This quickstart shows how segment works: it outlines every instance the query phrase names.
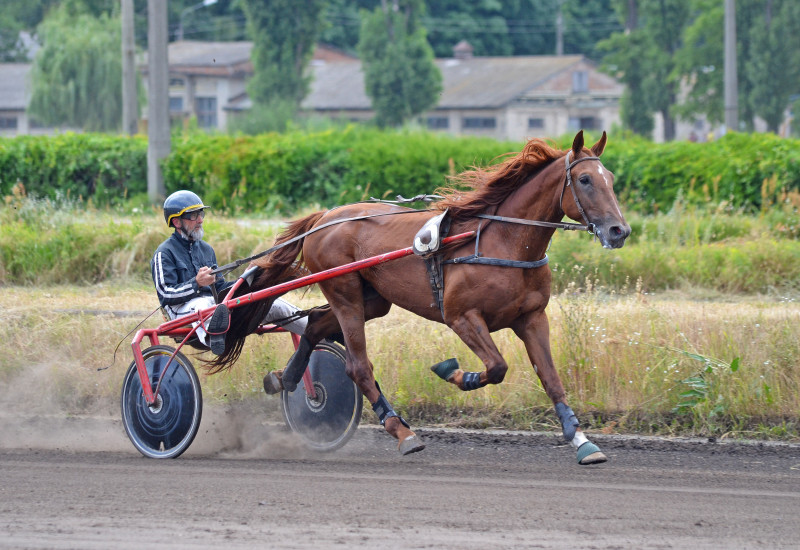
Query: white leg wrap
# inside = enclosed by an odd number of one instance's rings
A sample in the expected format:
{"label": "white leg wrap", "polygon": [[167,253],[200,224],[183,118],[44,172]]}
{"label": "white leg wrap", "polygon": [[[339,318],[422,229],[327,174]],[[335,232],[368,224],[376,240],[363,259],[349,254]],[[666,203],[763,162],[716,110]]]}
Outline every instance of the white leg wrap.
{"label": "white leg wrap", "polygon": [[577,449],[584,443],[588,442],[588,440],[582,431],[577,431],[571,442],[572,446]]}

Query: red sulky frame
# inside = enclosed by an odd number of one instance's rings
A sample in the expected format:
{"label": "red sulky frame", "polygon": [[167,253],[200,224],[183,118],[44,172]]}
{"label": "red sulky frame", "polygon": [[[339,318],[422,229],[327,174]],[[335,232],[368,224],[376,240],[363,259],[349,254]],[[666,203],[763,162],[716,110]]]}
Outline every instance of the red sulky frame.
{"label": "red sulky frame", "polygon": [[[165,378],[166,372],[175,356],[181,348],[195,332],[197,328],[189,328],[192,323],[199,321],[203,324],[209,319],[216,307],[212,307],[168,321],[152,329],[142,329],[137,332],[131,344],[134,358],[145,399],[149,405],[155,404],[161,380]],[[271,297],[325,280],[407,256],[413,253],[413,247],[407,247],[340,266],[309,275],[278,285],[240,296],[227,299],[223,303],[230,309]],[[152,346],[159,344],[159,336],[183,337],[182,341],[173,353],[159,378],[159,383],[154,390],[147,374],[140,343],[146,336]],[[442,239],[445,244],[473,236],[475,232],[471,231]],[[286,331],[272,325],[262,325],[257,329],[256,334]],[[305,386],[311,398],[315,398],[313,385],[307,379]],[[227,294],[232,294],[241,282],[241,277]],[[291,334],[296,348],[299,341],[299,336]],[[303,377],[309,376],[307,370]]]}

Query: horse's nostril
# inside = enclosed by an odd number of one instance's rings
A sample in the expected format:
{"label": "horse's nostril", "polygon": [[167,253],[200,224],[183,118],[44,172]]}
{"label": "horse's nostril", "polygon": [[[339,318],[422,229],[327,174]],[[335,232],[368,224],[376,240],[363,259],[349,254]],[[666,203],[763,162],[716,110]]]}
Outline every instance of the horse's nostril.
{"label": "horse's nostril", "polygon": [[619,237],[623,233],[622,229],[618,226],[612,226],[609,231],[612,236],[615,237]]}

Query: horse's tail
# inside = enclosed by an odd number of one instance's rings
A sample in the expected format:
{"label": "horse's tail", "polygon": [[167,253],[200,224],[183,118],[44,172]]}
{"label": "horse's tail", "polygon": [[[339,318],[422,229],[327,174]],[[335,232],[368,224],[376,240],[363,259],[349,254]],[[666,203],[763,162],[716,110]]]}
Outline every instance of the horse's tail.
{"label": "horse's tail", "polygon": [[[302,249],[305,238],[301,236],[309,231],[326,212],[320,211],[290,223],[289,227],[279,235],[275,242],[276,246],[296,239],[267,256],[255,262],[261,269],[250,287],[244,286],[243,290],[237,290],[236,295],[246,294],[281,284],[307,274],[303,266],[302,257],[298,260],[298,256],[302,256]],[[241,354],[246,337],[255,331],[269,311],[277,295],[269,298],[236,308],[231,311],[230,327],[225,337],[225,351],[207,364],[208,372],[214,373],[231,368]]]}

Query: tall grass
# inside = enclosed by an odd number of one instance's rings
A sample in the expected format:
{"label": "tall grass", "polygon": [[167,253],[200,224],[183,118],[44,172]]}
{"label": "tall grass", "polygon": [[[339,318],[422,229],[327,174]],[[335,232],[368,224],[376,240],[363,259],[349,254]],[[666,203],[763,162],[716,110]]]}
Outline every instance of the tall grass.
{"label": "tall grass", "polygon": [[[762,214],[749,216],[722,207],[710,210],[686,209],[677,204],[670,213],[647,217],[631,215],[632,237],[623,249],[603,250],[589,235],[572,232],[557,232],[548,251],[555,290],[562,293],[569,284],[582,284],[587,275],[604,287],[617,289],[638,280],[645,291],[699,288],[718,293],[759,293],[776,295],[800,292],[800,243],[796,234],[800,229],[800,215],[792,208],[774,208]],[[56,201],[19,196],[8,198],[0,208],[0,284],[43,284],[88,283],[131,277],[144,281],[149,278],[149,263],[152,251],[170,234],[158,210],[147,206],[124,209],[96,208],[90,203],[64,199]],[[282,225],[280,220],[261,219],[257,216],[230,218],[211,212],[205,223],[207,238],[214,245],[219,262],[224,263],[269,248]]]}
{"label": "tall grass", "polygon": [[[597,430],[655,433],[797,437],[800,408],[800,244],[797,240],[798,215],[791,209],[775,208],[749,217],[725,208],[697,211],[677,206],[670,213],[630,219],[635,232],[624,249],[604,250],[587,235],[556,233],[549,251],[555,291],[549,309],[552,352],[572,405],[586,425]],[[0,368],[2,387],[14,389],[0,399],[22,398],[21,406],[86,414],[104,407],[116,413],[119,385],[130,361],[128,332],[158,305],[149,278],[149,255],[169,233],[158,212],[148,208],[107,209],[72,200],[33,200],[19,195],[0,205]],[[457,357],[465,370],[483,371],[483,365],[446,326],[428,322],[395,308],[390,315],[367,325],[369,350],[380,384],[398,410],[415,423],[557,429],[551,405],[531,367],[525,349],[510,331],[499,331],[493,337],[511,368],[503,384],[465,393],[433,376],[428,367],[446,358]],[[292,350],[288,336],[251,337],[233,372],[202,378],[207,402],[263,398],[261,376],[285,363]],[[269,247],[280,224],[256,218],[232,220],[211,214],[204,225],[222,264]],[[303,307],[324,302],[317,290],[288,297]],[[122,342],[113,368],[97,371],[111,362],[117,342]],[[156,316],[145,323],[153,327],[162,320]],[[116,316],[119,311],[132,313],[131,317]],[[199,367],[203,356],[191,357]],[[373,420],[368,406],[364,417]]]}
{"label": "tall grass", "polygon": [[[790,438],[797,438],[800,401],[800,306],[794,301],[751,299],[705,302],[651,296],[633,288],[613,294],[592,284],[574,285],[553,299],[549,308],[552,353],[571,405],[588,429],[622,433]],[[25,412],[58,412],[72,414],[117,413],[120,383],[131,360],[128,333],[157,303],[149,285],[101,285],[86,287],[7,287],[0,295],[0,383],[8,390],[2,399],[19,398]],[[504,383],[465,393],[435,376],[428,367],[446,358],[455,356],[466,370],[483,371],[483,365],[448,328],[395,308],[388,316],[367,324],[368,348],[378,381],[395,408],[417,425],[557,430],[556,418],[520,341],[507,329],[492,335],[510,368]],[[251,336],[238,363],[230,372],[202,376],[202,362],[210,355],[187,351],[200,374],[206,403],[267,399],[260,386],[264,373],[283,366],[293,350],[287,335]],[[304,307],[324,302],[317,290],[288,298]],[[155,326],[162,321],[156,314],[144,326]],[[375,422],[369,407],[365,407],[365,421]],[[112,312],[129,311],[133,316],[117,317]]]}

